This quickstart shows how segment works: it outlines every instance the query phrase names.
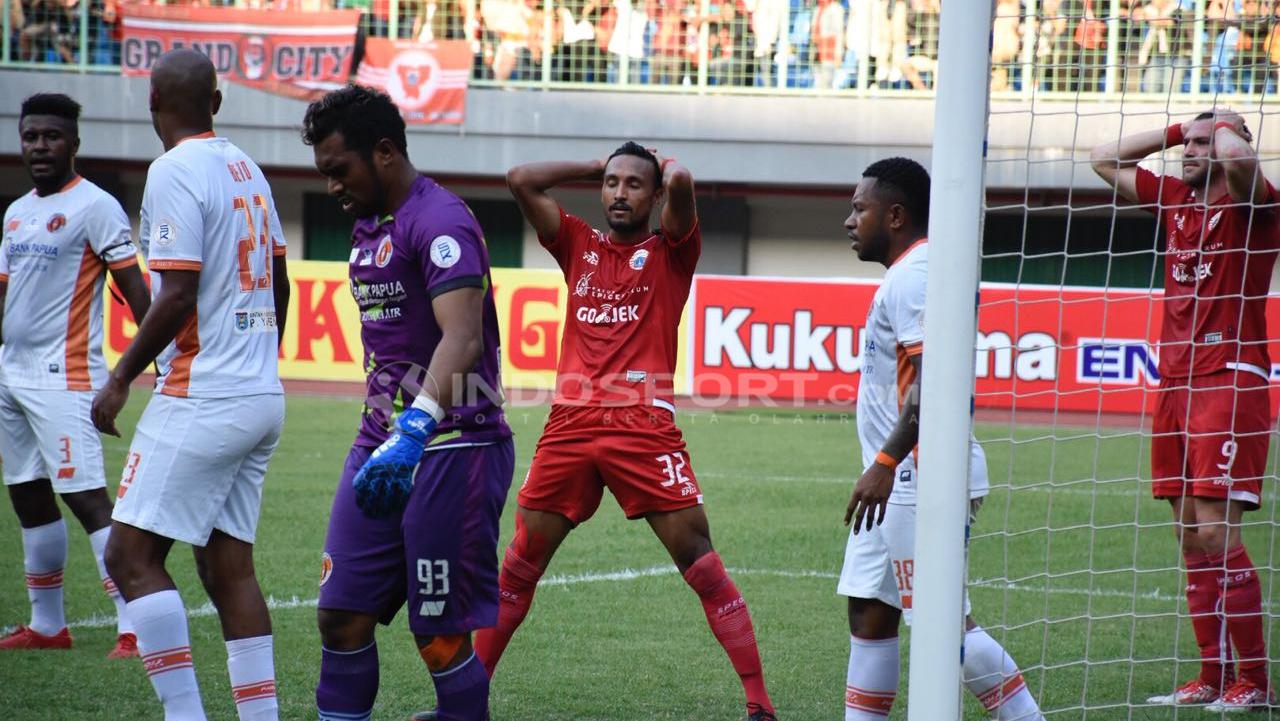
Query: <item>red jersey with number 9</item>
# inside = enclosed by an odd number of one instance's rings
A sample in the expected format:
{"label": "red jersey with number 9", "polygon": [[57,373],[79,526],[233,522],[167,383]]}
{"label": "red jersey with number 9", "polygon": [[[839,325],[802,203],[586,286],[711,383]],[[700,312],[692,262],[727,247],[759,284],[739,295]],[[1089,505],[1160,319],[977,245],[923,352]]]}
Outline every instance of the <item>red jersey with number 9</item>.
{"label": "red jersey with number 9", "polygon": [[1270,378],[1270,367],[1265,313],[1268,293],[1280,243],[1280,211],[1276,189],[1267,181],[1264,204],[1236,203],[1226,193],[1204,205],[1191,187],[1175,177],[1161,176],[1139,167],[1136,182],[1139,202],[1150,206],[1148,210],[1161,216],[1167,233],[1163,311],[1159,366],[1162,378],[1184,378],[1231,370],[1244,370]]}
{"label": "red jersey with number 9", "polygon": [[677,354],[678,328],[701,249],[700,227],[696,224],[684,237],[676,238],[662,230],[635,245],[623,245],[612,242],[609,236],[561,209],[560,231],[554,238],[540,237],[540,242],[556,258],[568,285],[568,300],[554,403],[571,405],[606,406],[655,405],[673,410],[673,383]]}

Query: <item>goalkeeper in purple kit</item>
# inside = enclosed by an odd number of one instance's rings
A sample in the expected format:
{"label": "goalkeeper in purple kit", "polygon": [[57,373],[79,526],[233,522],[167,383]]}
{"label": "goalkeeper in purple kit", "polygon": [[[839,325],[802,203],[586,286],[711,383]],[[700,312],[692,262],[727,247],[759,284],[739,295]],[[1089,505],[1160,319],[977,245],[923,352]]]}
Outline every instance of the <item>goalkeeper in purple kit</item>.
{"label": "goalkeeper in purple kit", "polygon": [[320,721],[369,720],[379,685],[375,625],[389,622],[407,600],[410,628],[434,682],[441,720],[484,721],[488,714],[489,677],[472,649],[471,632],[495,624],[498,610],[498,523],[514,469],[513,441],[502,412],[497,321],[487,252],[479,225],[463,201],[414,169],[408,158],[404,122],[391,100],[380,92],[354,86],[332,92],[307,108],[303,140],[313,147],[316,166],[345,211],[356,216],[349,267],[351,289],[360,310],[368,383],[364,412],[334,500],[326,542],[318,614],[323,653],[316,702]]}

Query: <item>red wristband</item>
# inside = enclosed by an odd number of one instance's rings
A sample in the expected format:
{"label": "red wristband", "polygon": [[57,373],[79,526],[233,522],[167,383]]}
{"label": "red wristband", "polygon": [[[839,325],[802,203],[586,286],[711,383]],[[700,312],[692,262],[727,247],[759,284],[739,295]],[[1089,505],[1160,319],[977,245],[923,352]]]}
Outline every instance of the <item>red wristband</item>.
{"label": "red wristband", "polygon": [[883,451],[879,451],[876,456],[875,462],[892,470],[896,468],[900,461],[891,456]]}
{"label": "red wristband", "polygon": [[1240,135],[1234,123],[1224,120],[1222,121],[1217,121],[1214,125],[1214,133],[1216,134],[1217,130],[1224,128],[1230,130],[1233,134]]}
{"label": "red wristband", "polygon": [[1167,127],[1165,133],[1165,147],[1169,147],[1180,146],[1184,144],[1184,137],[1181,123],[1174,123]]}

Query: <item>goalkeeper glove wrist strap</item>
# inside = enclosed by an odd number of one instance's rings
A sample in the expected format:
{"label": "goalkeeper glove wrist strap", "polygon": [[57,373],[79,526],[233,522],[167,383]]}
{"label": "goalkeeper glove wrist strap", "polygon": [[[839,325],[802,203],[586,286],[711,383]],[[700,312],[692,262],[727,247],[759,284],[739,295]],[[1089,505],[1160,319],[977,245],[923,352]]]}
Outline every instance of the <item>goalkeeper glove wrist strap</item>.
{"label": "goalkeeper glove wrist strap", "polygon": [[431,416],[437,423],[443,419],[445,412],[434,399],[425,394],[420,394],[415,399],[411,407],[424,412]]}

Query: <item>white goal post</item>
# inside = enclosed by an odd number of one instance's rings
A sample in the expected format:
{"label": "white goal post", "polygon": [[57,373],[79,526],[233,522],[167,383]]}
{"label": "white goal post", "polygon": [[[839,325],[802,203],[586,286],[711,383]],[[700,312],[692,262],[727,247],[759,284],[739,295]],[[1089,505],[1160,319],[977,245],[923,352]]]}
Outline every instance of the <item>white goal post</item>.
{"label": "white goal post", "polygon": [[954,0],[942,4],[931,167],[930,234],[920,428],[920,476],[917,503],[913,620],[910,645],[908,721],[959,721],[961,714],[961,658],[964,629],[965,540],[968,517],[968,483],[979,278],[984,197],[984,165],[990,74],[990,42],[994,3],[983,0],[962,2]]}

